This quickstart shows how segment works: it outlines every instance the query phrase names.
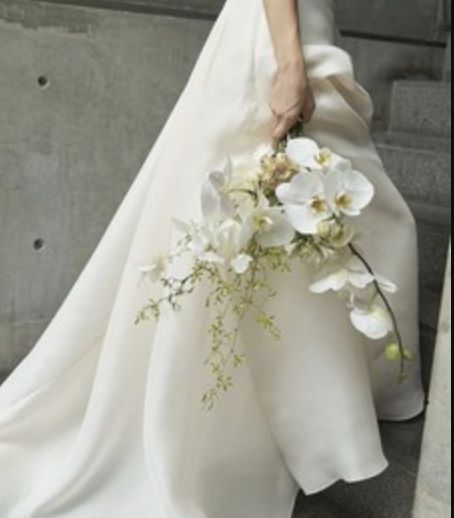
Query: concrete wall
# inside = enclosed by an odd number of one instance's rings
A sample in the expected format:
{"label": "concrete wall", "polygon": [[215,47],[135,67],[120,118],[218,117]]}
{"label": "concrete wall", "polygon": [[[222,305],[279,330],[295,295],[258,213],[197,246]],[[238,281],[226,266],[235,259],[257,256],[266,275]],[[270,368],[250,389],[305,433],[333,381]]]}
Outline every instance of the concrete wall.
{"label": "concrete wall", "polygon": [[[448,23],[451,0],[367,0],[367,6],[364,0],[336,0],[340,27],[345,31],[371,35],[390,36],[400,39],[405,39],[431,41],[443,41],[446,37],[446,27]],[[51,0],[57,3],[63,2],[81,5],[94,5],[119,9],[125,9],[155,12],[171,12],[175,14],[210,17],[216,16],[225,0]]]}
{"label": "concrete wall", "polygon": [[[191,3],[174,0],[139,0],[147,13],[88,8],[27,0],[0,0],[0,370],[10,370],[31,347],[59,305],[85,263],[144,159],[180,92],[211,26],[211,20],[222,1],[195,0]],[[391,80],[409,75],[436,79],[441,73],[443,50],[436,42],[439,0],[411,1],[410,17],[430,13],[426,26],[417,25],[420,38],[432,41],[431,45],[366,38],[345,37],[344,45],[355,57],[358,78],[375,96],[378,120],[385,118]],[[353,15],[361,0],[346,0],[342,18],[344,27],[358,27]],[[381,12],[394,12],[393,2],[377,1],[371,5]],[[177,16],[170,17],[155,13],[171,8]],[[115,1],[97,0],[105,6],[116,7]]]}
{"label": "concrete wall", "polygon": [[1,0],[0,6],[0,370],[10,370],[33,344],[75,280],[139,168],[164,122],[188,75],[211,26],[211,22],[165,17],[155,17],[15,1]]}

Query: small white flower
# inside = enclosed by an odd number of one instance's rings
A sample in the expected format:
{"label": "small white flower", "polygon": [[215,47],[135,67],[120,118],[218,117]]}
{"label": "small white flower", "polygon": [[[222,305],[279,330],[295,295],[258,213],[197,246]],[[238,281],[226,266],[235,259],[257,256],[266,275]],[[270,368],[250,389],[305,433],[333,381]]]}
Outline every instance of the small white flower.
{"label": "small white flower", "polygon": [[251,213],[242,226],[240,237],[240,248],[245,247],[254,236],[260,246],[267,248],[288,245],[293,239],[295,235],[295,231],[287,217],[280,208],[274,207],[263,209],[258,209]]}
{"label": "small white flower", "polygon": [[208,222],[204,225],[200,225],[197,232],[192,238],[188,245],[188,249],[193,253],[198,260],[205,262],[217,264],[226,264],[238,254],[239,250],[239,242],[240,224],[231,218],[221,222]]}
{"label": "small white flower", "polygon": [[387,292],[390,293],[396,293],[398,290],[397,285],[385,277],[379,274],[376,274],[375,277],[378,283],[382,290]]}
{"label": "small white flower", "polygon": [[374,195],[374,188],[371,182],[362,174],[357,171],[353,170],[347,165],[333,170],[326,175],[324,183],[325,187],[326,198],[331,209],[336,214],[344,214],[350,216],[358,216],[361,212],[371,201]]}
{"label": "small white flower", "polygon": [[222,171],[212,171],[208,176],[202,187],[201,201],[202,213],[206,221],[215,220],[221,220],[234,214],[234,205],[227,192],[227,187],[232,175],[232,164],[229,158]]}
{"label": "small white flower", "polygon": [[168,265],[167,259],[164,255],[158,254],[153,260],[150,264],[144,265],[140,267],[140,271],[142,275],[142,278],[147,278],[153,282],[158,282],[165,272]]}
{"label": "small white flower", "polygon": [[252,159],[246,159],[236,164],[233,168],[232,174],[228,184],[228,188],[229,192],[240,191],[242,190],[247,191],[255,191],[258,186],[261,170],[260,163]]}
{"label": "small white flower", "polygon": [[238,274],[242,274],[246,272],[249,268],[250,265],[253,260],[253,259],[250,255],[246,254],[240,254],[233,259],[232,259],[230,263],[234,271]]}
{"label": "small white flower", "polygon": [[350,256],[347,260],[343,259],[340,263],[335,262],[326,266],[319,275],[317,280],[310,287],[310,291],[318,294],[326,292],[330,290],[335,291],[339,291],[350,286],[355,288],[364,289],[375,280],[375,277],[370,273],[362,262],[356,256]]}
{"label": "small white flower", "polygon": [[374,340],[378,340],[383,338],[393,331],[393,324],[391,316],[387,310],[378,304],[374,304],[364,307],[354,306],[350,313],[350,318],[352,323],[356,329],[369,338]]}
{"label": "small white flower", "polygon": [[289,183],[284,183],[278,186],[276,190],[276,196],[284,207],[290,221],[296,230],[302,234],[316,234],[320,223],[332,216],[331,212],[325,198],[324,186],[323,181],[320,175],[313,173],[297,173]]}
{"label": "small white flower", "polygon": [[303,168],[314,170],[320,170],[323,168],[317,159],[320,154],[320,149],[317,143],[309,138],[299,137],[300,138],[289,139],[286,148],[286,154],[291,160]]}

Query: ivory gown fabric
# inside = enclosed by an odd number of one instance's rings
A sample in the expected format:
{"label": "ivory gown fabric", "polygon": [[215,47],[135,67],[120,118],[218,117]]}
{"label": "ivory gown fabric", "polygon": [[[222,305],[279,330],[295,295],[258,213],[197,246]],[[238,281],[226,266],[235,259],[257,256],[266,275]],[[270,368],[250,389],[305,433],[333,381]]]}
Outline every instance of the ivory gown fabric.
{"label": "ivory gown fabric", "polygon": [[[202,362],[207,344],[206,326],[210,316],[205,308],[203,289],[190,297],[178,315],[168,314],[157,324],[134,325],[134,318],[151,287],[140,285],[138,267],[159,251],[167,251],[173,239],[171,217],[198,218],[200,185],[206,172],[222,162],[227,154],[249,153],[270,137],[272,118],[267,101],[276,64],[261,0],[228,0],[210,35],[184,91],[161,134],[94,253],[64,303],[34,349],[0,388],[0,517],[5,518],[97,518],[289,518],[299,486],[307,493],[318,492],[339,479],[356,481],[380,474],[386,467],[376,417],[401,421],[422,412],[424,395],[420,384],[419,358],[412,364],[408,383],[396,386],[397,365],[384,362],[380,347],[361,338],[351,327],[344,306],[334,297],[309,294],[307,288],[307,271],[296,271],[279,279],[279,297],[272,304],[285,336],[280,344],[271,343],[254,325],[243,329],[248,366],[239,370],[234,387],[209,414],[203,411],[199,399],[209,379]],[[349,56],[336,47],[331,0],[299,0],[299,10],[304,48],[318,108],[306,134],[352,160],[375,184],[378,196],[363,218],[361,245],[377,270],[397,282],[401,291],[392,298],[408,346],[418,354],[417,305],[417,258],[414,219],[382,167],[367,132],[372,109],[368,95],[355,83]]]}

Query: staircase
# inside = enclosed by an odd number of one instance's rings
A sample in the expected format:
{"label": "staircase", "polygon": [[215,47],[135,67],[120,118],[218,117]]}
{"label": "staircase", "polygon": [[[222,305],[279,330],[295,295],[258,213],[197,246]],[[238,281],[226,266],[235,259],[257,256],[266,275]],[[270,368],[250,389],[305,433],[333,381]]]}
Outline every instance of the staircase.
{"label": "staircase", "polygon": [[[390,176],[410,205],[418,224],[421,268],[420,286],[421,300],[421,341],[424,383],[427,390],[429,386],[435,336],[439,310],[451,221],[451,39],[449,38],[441,81],[415,80],[400,80],[393,83],[389,119],[386,131],[375,133],[374,138],[379,153]],[[406,423],[381,423],[384,448],[391,465],[384,474],[372,480],[356,484],[338,483],[322,493],[308,497],[301,495],[295,510],[294,518],[411,518],[424,421],[424,417],[420,417]]]}

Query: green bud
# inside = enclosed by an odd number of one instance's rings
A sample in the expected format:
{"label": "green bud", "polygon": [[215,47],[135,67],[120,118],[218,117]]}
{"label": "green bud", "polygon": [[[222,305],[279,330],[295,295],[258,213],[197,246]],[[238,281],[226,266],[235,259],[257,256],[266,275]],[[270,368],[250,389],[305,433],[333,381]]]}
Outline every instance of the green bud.
{"label": "green bud", "polygon": [[404,358],[408,361],[413,361],[414,357],[414,356],[413,352],[408,349],[405,349],[404,352]]}
{"label": "green bud", "polygon": [[387,345],[385,351],[385,356],[387,360],[392,361],[396,361],[400,359],[401,355],[400,348],[398,344],[393,342]]}

